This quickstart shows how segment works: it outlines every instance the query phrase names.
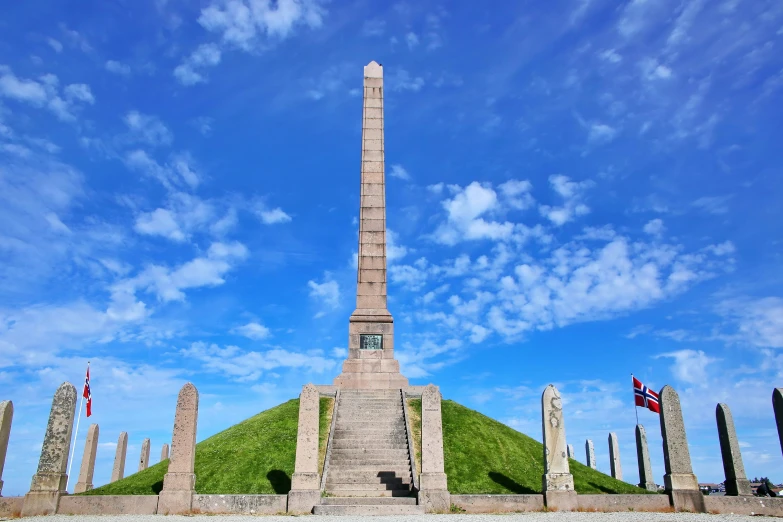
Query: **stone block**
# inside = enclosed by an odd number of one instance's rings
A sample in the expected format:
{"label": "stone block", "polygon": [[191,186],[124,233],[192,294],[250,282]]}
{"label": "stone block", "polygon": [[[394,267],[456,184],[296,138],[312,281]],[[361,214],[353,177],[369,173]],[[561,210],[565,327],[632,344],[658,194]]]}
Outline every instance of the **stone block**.
{"label": "stone block", "polygon": [[773,409],[782,453],[783,451],[783,388],[774,388],[772,397]]}
{"label": "stone block", "polygon": [[703,496],[699,490],[697,477],[693,473],[679,397],[675,390],[667,385],[659,392],[660,411],[660,424],[663,441],[665,470],[664,483],[666,491],[669,495],[673,507],[678,511],[691,511],[704,512]]}
{"label": "stone block", "polygon": [[370,97],[369,97],[364,100],[364,107],[367,108],[383,108],[383,100],[378,98]]}
{"label": "stone block", "polygon": [[[392,322],[351,322],[349,325],[349,334],[366,334],[370,333],[383,334],[393,334],[394,326]],[[368,284],[380,284],[378,283],[365,283]]]}
{"label": "stone block", "polygon": [[[359,258],[362,262],[364,257],[385,257],[386,253],[384,244],[372,243],[359,243]],[[363,267],[363,269],[359,271],[359,276],[358,280],[362,282],[362,274],[367,271]]]}
{"label": "stone block", "polygon": [[[363,139],[368,140],[383,140],[383,128],[371,128],[363,125],[363,130],[362,135]],[[380,161],[380,158],[370,158],[365,155],[364,160]],[[376,108],[365,109],[368,110],[380,110],[382,109]]]}
{"label": "stone block", "polygon": [[[359,276],[359,282],[377,282],[386,283],[386,271],[384,270],[365,269],[360,271]],[[365,245],[366,247],[370,247],[375,245]]]}
{"label": "stone block", "polygon": [[706,513],[706,506],[704,500],[704,495],[698,489],[694,490],[677,489],[667,491],[670,501],[670,503],[676,512]]}
{"label": "stone block", "polygon": [[730,496],[747,495],[752,495],[751,486],[746,476],[731,412],[727,404],[717,404],[716,409],[716,418],[722,459],[725,475],[725,493]]}
{"label": "stone block", "polygon": [[376,119],[364,119],[363,124],[363,128],[368,129],[383,129],[384,125],[384,121],[381,117]]}
{"label": "stone block", "polygon": [[426,513],[448,513],[450,510],[451,501],[449,492],[444,489],[439,489],[435,490],[431,489],[423,489],[419,492],[418,497],[419,505],[423,506]]}
{"label": "stone block", "polygon": [[149,464],[150,447],[151,445],[149,438],[145,438],[142,443],[140,456],[139,460],[138,471],[142,471],[148,468]]}
{"label": "stone block", "polygon": [[464,510],[467,514],[529,512],[537,512],[544,510],[544,499],[543,495],[536,494],[524,495],[456,495],[452,494],[450,497],[450,503]]}
{"label": "stone block", "polygon": [[383,96],[382,89],[381,87],[365,87],[365,100],[369,100],[374,98],[382,100]]}
{"label": "stone block", "polygon": [[638,464],[640,481],[638,487],[653,491],[657,491],[657,487],[654,481],[651,469],[651,465],[645,428],[640,424],[637,424],[636,429],[637,460]]}
{"label": "stone block", "polygon": [[445,473],[422,472],[420,476],[420,481],[419,485],[421,490],[447,490],[447,477]]}
{"label": "stone block", "polygon": [[158,495],[94,495],[90,496],[63,496],[60,500],[57,514],[66,515],[87,515],[91,516],[104,515],[153,515],[157,513],[158,501]]}
{"label": "stone block", "polygon": [[287,505],[287,495],[271,495],[212,494],[208,495],[193,495],[193,510],[198,513],[205,514],[232,514],[255,515],[272,515],[285,513]]}
{"label": "stone block", "polygon": [[166,442],[162,445],[160,459],[161,462],[167,460],[169,457],[169,446]]}
{"label": "stone block", "polygon": [[68,382],[64,382],[58,389],[54,396],[43,443],[37,471],[32,480],[30,490],[25,497],[21,514],[23,516],[47,515],[56,513],[60,498],[65,491],[67,482],[67,468],[76,403],[77,392],[74,386]]}
{"label": "stone block", "polygon": [[368,282],[362,282],[357,284],[357,295],[368,295],[383,296],[387,294],[387,288],[386,283]]}
{"label": "stone block", "polygon": [[359,266],[360,270],[371,269],[382,270],[386,270],[386,260],[385,256],[363,256],[359,258]]}
{"label": "stone block", "polygon": [[669,498],[664,495],[621,494],[577,494],[578,509],[582,511],[615,512],[667,512],[670,508]]}
{"label": "stone block", "polygon": [[594,448],[592,440],[587,439],[585,444],[586,456],[586,465],[593,469],[597,469]]}
{"label": "stone block", "polygon": [[[385,184],[384,172],[363,172],[362,175],[362,183],[372,183]],[[382,161],[383,152],[377,151],[365,151],[364,156],[367,159],[371,159],[374,161]]]}
{"label": "stone block", "polygon": [[296,490],[292,489],[288,494],[287,512],[290,514],[307,514],[312,513],[314,507],[320,503],[320,489]]}
{"label": "stone block", "polygon": [[363,244],[385,244],[385,231],[360,231],[360,242]]}
{"label": "stone block", "polygon": [[783,517],[783,498],[736,496],[716,496],[710,495],[703,498],[707,512],[721,514],[766,516]]}
{"label": "stone block", "polygon": [[622,470],[619,451],[619,442],[615,433],[610,433],[608,438],[610,461],[611,476],[616,479],[622,481]]}
{"label": "stone block", "polygon": [[369,220],[371,219],[366,219],[361,221],[360,228],[362,232],[385,232],[385,220],[377,219]]}
{"label": "stone block", "polygon": [[127,450],[128,438],[127,432],[121,432],[119,436],[117,445],[112,473],[110,482],[114,482],[123,478],[124,476],[125,463]]}
{"label": "stone block", "polygon": [[385,220],[385,208],[371,207],[361,207],[360,210],[360,219],[364,220],[367,219],[376,219]]}
{"label": "stone block", "polygon": [[365,108],[363,115],[364,119],[378,119],[383,118],[383,112],[382,108]]}
{"label": "stone block", "polygon": [[377,151],[384,151],[383,140],[379,139],[378,140],[364,139],[363,142],[363,150],[370,151],[374,150]]}
{"label": "stone block", "polygon": [[570,472],[567,454],[567,448],[561,397],[557,388],[550,384],[545,389],[542,395],[542,424],[545,472],[542,478],[543,489],[546,494],[552,491],[573,491],[574,486],[573,477]]}
{"label": "stone block", "polygon": [[385,204],[383,196],[373,196],[363,195],[361,198],[361,206],[364,208],[378,208],[385,207]]}
{"label": "stone block", "polygon": [[575,457],[575,455],[573,445],[569,444],[567,446],[567,455],[569,459],[574,459]]}
{"label": "stone block", "polygon": [[380,183],[366,183],[362,185],[362,193],[365,195],[384,196],[385,193],[384,188],[384,184]]}
{"label": "stone block", "polygon": [[386,308],[386,296],[368,296],[362,295],[357,297],[357,308]]}
{"label": "stone block", "polygon": [[367,88],[379,88],[383,86],[383,79],[381,78],[365,78],[364,83],[364,87]]}
{"label": "stone block", "polygon": [[167,515],[185,515],[192,513],[192,502],[194,490],[164,490],[160,492],[158,499],[158,514]]}
{"label": "stone block", "polygon": [[195,450],[197,434],[199,393],[193,383],[187,383],[181,389],[178,396],[174,422],[171,451],[168,471],[164,477],[163,488],[159,496],[158,512],[162,514],[189,514],[192,510],[192,498],[195,492]]}
{"label": "stone block", "polygon": [[384,163],[379,161],[364,161],[362,164],[362,172],[368,173],[373,172],[380,173],[384,172]]}
{"label": "stone block", "polygon": [[[421,466],[422,476],[426,474],[442,474],[445,482],[443,446],[442,418],[441,407],[441,395],[437,387],[431,384],[426,386],[422,395],[421,431],[422,449],[422,462]],[[438,486],[433,489],[443,489]]]}
{"label": "stone block", "polygon": [[6,459],[8,445],[10,434],[13,415],[13,403],[10,401],[2,401],[0,404],[0,496],[2,496],[3,481],[2,479],[5,459]]}
{"label": "stone block", "polygon": [[[299,414],[295,463],[295,472],[292,478],[292,489],[310,489],[312,480],[316,489],[320,489],[320,481],[318,477],[319,412],[319,393],[313,384],[307,384],[303,389],[300,395]],[[316,478],[311,478],[314,473]]]}
{"label": "stone block", "polygon": [[99,428],[98,424],[92,424],[89,428],[85,444],[78,482],[75,484],[74,493],[81,493],[93,489],[93,483],[94,469],[98,443],[99,433]]}
{"label": "stone block", "polygon": [[5,518],[16,518],[20,517],[24,500],[24,497],[19,496],[15,497],[4,497],[0,496],[0,517]]}
{"label": "stone block", "polygon": [[553,511],[568,512],[578,510],[578,497],[575,491],[571,490],[550,490],[545,492],[544,496],[545,504],[548,510]]}
{"label": "stone block", "polygon": [[[385,158],[384,157],[384,152],[375,150],[365,150],[362,157],[362,161],[379,161],[383,162]],[[383,182],[382,176],[378,181],[374,182]]]}

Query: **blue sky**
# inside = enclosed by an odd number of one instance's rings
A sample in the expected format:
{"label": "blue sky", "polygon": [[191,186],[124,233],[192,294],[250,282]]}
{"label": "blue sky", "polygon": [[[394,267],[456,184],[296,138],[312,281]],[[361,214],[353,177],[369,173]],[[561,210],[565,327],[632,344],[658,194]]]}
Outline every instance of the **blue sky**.
{"label": "blue sky", "polygon": [[[140,2],[11,2],[0,8],[0,396],[14,401],[16,410],[4,478],[4,495],[24,494],[36,466],[52,394],[64,379],[80,386],[87,360],[92,361],[94,417],[101,429],[95,484],[108,482],[118,433],[129,431],[128,474],[134,471],[143,437],[152,438],[152,463],[170,437],[177,390],[191,380],[201,393],[199,440],[292,397],[308,382],[331,383],[346,353],[348,318],[355,304],[362,66],[375,59],[385,67],[390,312],[395,316],[397,356],[412,384],[438,383],[446,396],[540,438],[540,393],[554,382],[564,397],[568,439],[582,461],[586,437],[595,440],[599,469],[609,472],[607,433],[618,432],[626,480],[636,482],[631,371],[656,390],[668,383],[681,393],[696,474],[703,481],[723,481],[714,413],[716,402],[727,402],[733,410],[748,475],[774,475],[781,458],[771,406],[772,388],[783,385],[783,284],[781,276],[781,97],[783,93],[783,5],[773,0],[649,1],[563,0],[552,3],[400,2],[289,0],[144,1]],[[639,411],[650,440],[656,482],[664,475],[657,415]],[[75,483],[86,431],[83,423],[70,487]]]}

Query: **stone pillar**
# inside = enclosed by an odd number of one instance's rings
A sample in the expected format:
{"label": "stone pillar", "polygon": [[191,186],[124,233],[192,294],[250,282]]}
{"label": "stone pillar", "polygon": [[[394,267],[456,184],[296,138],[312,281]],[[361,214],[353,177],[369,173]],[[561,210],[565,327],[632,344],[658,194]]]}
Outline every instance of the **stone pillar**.
{"label": "stone pillar", "polygon": [[585,444],[586,456],[586,465],[592,469],[597,469],[596,462],[594,447],[592,440],[587,439]]}
{"label": "stone pillar", "polygon": [[642,424],[637,424],[636,429],[636,434],[637,456],[640,482],[637,486],[652,491],[657,491],[657,487],[653,479],[649,452],[645,429]]}
{"label": "stone pillar", "polygon": [[164,461],[169,458],[169,445],[166,443],[164,443],[161,449],[160,462]]}
{"label": "stone pillar", "polygon": [[542,423],[545,473],[542,478],[546,507],[559,511],[573,511],[577,509],[577,498],[567,456],[566,437],[561,397],[556,387],[550,384],[545,389],[542,395]]}
{"label": "stone pillar", "polygon": [[110,483],[120,480],[124,477],[124,473],[126,456],[128,440],[128,436],[127,432],[121,432],[118,440],[113,468]]}
{"label": "stone pillar", "polygon": [[83,454],[79,477],[74,489],[74,493],[81,493],[93,489],[93,479],[95,462],[97,450],[99,434],[99,428],[98,424],[91,424],[88,431]]}
{"label": "stone pillar", "polygon": [[611,476],[618,480],[623,480],[622,470],[620,458],[618,438],[614,432],[610,432],[608,439],[610,464]]}
{"label": "stone pillar", "polygon": [[725,494],[729,496],[751,496],[752,492],[750,484],[746,476],[731,412],[727,404],[717,404],[716,409],[716,417],[723,464],[725,475]]}
{"label": "stone pillar", "polygon": [[314,384],[307,384],[303,389],[300,395],[299,414],[295,462],[295,468],[293,473],[291,490],[288,495],[288,513],[311,513],[314,506],[320,502],[320,478],[318,460],[319,434],[319,417],[320,395]]}
{"label": "stone pillar", "polygon": [[149,463],[150,447],[150,438],[145,438],[142,444],[139,463],[138,468],[138,472],[142,471],[148,468]]}
{"label": "stone pillar", "polygon": [[361,190],[360,203],[357,288],[356,308],[349,320],[349,354],[343,365],[342,373],[334,380],[334,385],[344,388],[400,389],[408,386],[408,380],[400,373],[399,362],[394,359],[394,329],[393,318],[387,308],[386,215],[385,205],[383,67],[373,60],[364,69],[364,83],[362,137]]}
{"label": "stone pillar", "polygon": [[42,448],[37,471],[32,479],[30,491],[25,495],[21,516],[49,515],[56,513],[59,506],[60,497],[66,493],[68,460],[70,449],[77,395],[76,389],[70,382],[64,382],[58,389],[54,396]]}
{"label": "stone pillar", "polygon": [[693,472],[679,397],[676,391],[668,385],[663,387],[659,394],[660,410],[660,422],[663,445],[665,469],[664,481],[665,489],[670,498],[671,504],[676,511],[706,512],[703,495],[699,489],[697,478]]}
{"label": "stone pillar", "polygon": [[568,458],[573,459],[575,458],[574,448],[573,445],[569,444],[567,446],[567,454]]}
{"label": "stone pillar", "polygon": [[174,421],[171,454],[167,473],[164,477],[163,488],[159,495],[158,508],[158,514],[186,514],[191,512],[192,506],[192,498],[195,491],[195,458],[198,416],[198,404],[199,396],[196,388],[193,384],[188,382],[181,389],[178,396]]}
{"label": "stone pillar", "polygon": [[0,404],[0,498],[2,495],[3,481],[2,479],[5,459],[6,457],[12,421],[13,415],[13,405],[12,401],[2,401]]}
{"label": "stone pillar", "polygon": [[783,451],[783,388],[774,388],[772,398],[774,414],[776,421],[777,428],[782,453]]}
{"label": "stone pillar", "polygon": [[419,504],[424,506],[426,512],[448,512],[450,508],[450,496],[447,486],[447,477],[445,473],[444,462],[441,397],[438,387],[430,384],[424,388],[422,395],[422,412],[421,425],[422,447],[422,458],[420,479]]}

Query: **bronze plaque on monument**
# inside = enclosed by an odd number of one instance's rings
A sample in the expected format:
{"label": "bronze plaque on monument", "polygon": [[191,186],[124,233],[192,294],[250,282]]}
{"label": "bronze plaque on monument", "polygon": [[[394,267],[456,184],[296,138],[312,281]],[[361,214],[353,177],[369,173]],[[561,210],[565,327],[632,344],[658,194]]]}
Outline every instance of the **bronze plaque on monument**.
{"label": "bronze plaque on monument", "polygon": [[360,349],[367,350],[383,350],[382,342],[383,336],[379,334],[360,334]]}

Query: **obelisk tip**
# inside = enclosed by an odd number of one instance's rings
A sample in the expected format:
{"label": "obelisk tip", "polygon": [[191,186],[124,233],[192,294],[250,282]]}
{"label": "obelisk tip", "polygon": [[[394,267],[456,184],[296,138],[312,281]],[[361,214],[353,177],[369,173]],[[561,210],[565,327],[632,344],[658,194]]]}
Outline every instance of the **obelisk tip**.
{"label": "obelisk tip", "polygon": [[364,76],[367,78],[383,78],[383,66],[372,60],[368,65],[364,67]]}

